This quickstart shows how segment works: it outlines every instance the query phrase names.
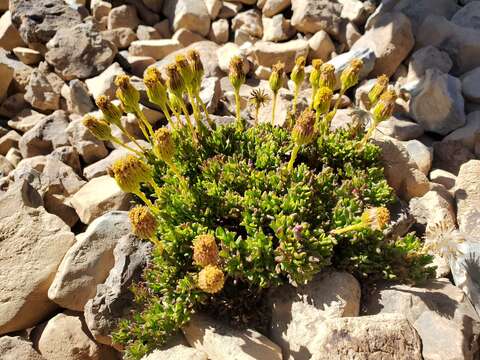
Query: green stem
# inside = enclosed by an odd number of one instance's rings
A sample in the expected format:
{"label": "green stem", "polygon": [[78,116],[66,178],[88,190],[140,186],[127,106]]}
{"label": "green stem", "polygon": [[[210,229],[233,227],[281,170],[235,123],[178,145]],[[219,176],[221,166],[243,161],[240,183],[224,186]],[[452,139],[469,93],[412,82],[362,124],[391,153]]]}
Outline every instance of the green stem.
{"label": "green stem", "polygon": [[292,111],[292,115],[295,116],[296,114],[297,105],[299,90],[299,85],[298,87],[295,83],[294,95]]}
{"label": "green stem", "polygon": [[169,112],[167,107],[166,104],[161,104],[163,105],[159,105],[167,120],[167,121],[172,129],[173,131],[176,128],[172,119]]}
{"label": "green stem", "polygon": [[167,164],[179,179],[186,191],[188,188],[188,184],[186,180],[181,173],[176,165],[171,161],[167,163]]}
{"label": "green stem", "polygon": [[144,154],[136,150],[125,144],[117,138],[116,137],[112,137],[110,140],[115,143],[134,153],[139,156],[142,157],[144,156]]}
{"label": "green stem", "polygon": [[124,135],[126,135],[130,141],[132,141],[141,151],[145,153],[146,151],[146,149],[142,147],[132,135],[125,129],[123,125],[119,124],[121,125],[117,125],[118,127]]}
{"label": "green stem", "polygon": [[153,179],[149,181],[149,183],[152,187],[154,190],[157,197],[158,198],[160,198],[161,190],[161,188],[157,185]]}
{"label": "green stem", "polygon": [[[142,111],[139,106],[138,108],[135,112],[135,114],[144,124],[146,128],[147,128],[151,138],[155,137],[154,136],[154,132],[152,127],[145,115],[143,111]],[[148,140],[148,137],[147,138]]]}
{"label": "green stem", "polygon": [[192,134],[192,138],[195,145],[196,144],[198,143],[198,140],[195,128],[194,128],[189,115],[188,110],[186,107],[185,103],[182,98],[178,98],[178,101],[181,108],[185,116],[187,123],[188,127]]}
{"label": "green stem", "polygon": [[203,101],[199,95],[198,89],[195,95],[195,96],[195,97],[198,103],[200,103],[201,106],[205,114],[207,121],[210,126],[212,130],[216,128],[216,125],[211,119],[205,103]]}
{"label": "green stem", "polygon": [[255,121],[254,125],[257,126],[259,121],[259,110],[260,108],[257,104],[255,107]]}
{"label": "green stem", "polygon": [[318,86],[314,85],[313,87],[312,85],[312,97],[310,107],[310,109],[313,109],[315,97],[316,93],[318,89]]}
{"label": "green stem", "polygon": [[237,126],[241,126],[242,125],[241,112],[241,107],[240,100],[241,102],[239,91],[239,89],[234,89],[234,93],[236,106],[236,118]]}
{"label": "green stem", "polygon": [[299,151],[300,149],[300,145],[296,144],[295,144],[294,148],[293,148],[290,160],[287,167],[287,169],[290,173],[293,169],[293,166],[296,159]]}
{"label": "green stem", "polygon": [[187,91],[188,93],[189,100],[192,106],[193,111],[197,126],[197,127],[202,134],[205,135],[209,132],[208,131],[205,125],[202,121],[201,119],[200,112],[197,102],[196,103],[194,95],[192,90],[191,89]]}
{"label": "green stem", "polygon": [[337,235],[342,234],[353,231],[360,231],[364,229],[365,227],[365,226],[362,222],[359,223],[344,227],[345,228],[336,229],[332,230],[331,233]]}
{"label": "green stem", "polygon": [[276,110],[277,96],[277,92],[274,92],[273,99],[272,110],[272,114],[271,123],[273,127],[275,124],[275,114]]}

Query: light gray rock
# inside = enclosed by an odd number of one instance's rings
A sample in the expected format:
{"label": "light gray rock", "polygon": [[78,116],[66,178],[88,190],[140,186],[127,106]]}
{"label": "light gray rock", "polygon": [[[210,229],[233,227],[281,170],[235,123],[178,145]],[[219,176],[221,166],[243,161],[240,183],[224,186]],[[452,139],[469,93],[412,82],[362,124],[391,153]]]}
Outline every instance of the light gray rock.
{"label": "light gray rock", "polygon": [[171,53],[181,48],[181,44],[178,40],[174,39],[160,39],[158,40],[138,40],[131,43],[129,50],[129,54],[136,56],[148,56],[153,58],[159,60],[164,58]]}
{"label": "light gray rock", "polygon": [[33,70],[30,76],[26,87],[25,100],[35,109],[42,111],[58,110],[60,107],[60,92],[56,85],[53,81],[54,77],[37,68],[38,69]]}
{"label": "light gray rock", "polygon": [[253,50],[253,55],[257,64],[263,66],[271,68],[273,65],[280,61],[285,64],[285,70],[287,73],[292,70],[297,57],[302,55],[306,57],[308,56],[309,46],[306,40],[299,39],[281,43],[276,43],[264,41],[259,41],[255,43]]}
{"label": "light gray rock", "polygon": [[192,31],[187,29],[181,28],[175,32],[172,37],[173,40],[177,40],[183,47],[186,47],[196,42],[205,41],[206,39],[202,36]]}
{"label": "light gray rock", "polygon": [[108,15],[108,24],[107,26],[109,30],[120,28],[129,28],[135,31],[140,23],[135,6],[129,5],[120,5],[120,6],[112,8]]}
{"label": "light gray rock", "polygon": [[434,152],[434,160],[433,165],[435,168],[439,168],[445,170],[454,174],[458,174],[461,166],[465,163],[470,160],[475,159],[475,155],[459,140],[450,140],[446,141],[444,140],[433,144]]}
{"label": "light gray rock", "polygon": [[480,103],[480,67],[478,67],[466,73],[462,77],[462,91],[466,99],[475,103]]}
{"label": "light gray rock", "polygon": [[409,204],[410,212],[414,217],[416,222],[424,226],[425,227],[429,225],[432,226],[442,223],[449,227],[455,227],[456,221],[456,217],[454,209],[454,201],[452,195],[445,189],[439,186],[432,190],[431,190],[421,197],[412,198]]}
{"label": "light gray rock", "polygon": [[124,72],[120,65],[116,62],[111,64],[107,69],[97,76],[86,80],[85,82],[91,95],[92,95],[94,99],[98,98],[101,95],[105,95],[111,98],[115,98],[115,93],[116,87],[114,83],[115,77],[120,74],[124,73]]}
{"label": "light gray rock", "polygon": [[204,351],[195,349],[181,344],[172,347],[165,350],[156,350],[150,354],[142,358],[141,360],[181,360],[185,359],[194,360],[208,360],[208,356]]}
{"label": "light gray rock", "polygon": [[444,73],[447,73],[452,69],[453,63],[449,55],[445,51],[441,51],[434,46],[430,45],[419,49],[413,53],[410,59],[407,78],[407,81],[414,81],[422,78],[428,69],[437,69]]}
{"label": "light gray rock", "polygon": [[140,40],[148,40],[161,39],[162,37],[160,33],[159,33],[157,29],[151,26],[141,25],[139,25],[136,32],[136,37]]}
{"label": "light gray rock", "polygon": [[476,151],[475,150],[475,145],[480,139],[480,111],[476,111],[468,114],[466,118],[466,124],[462,127],[455,130],[445,137],[442,141],[458,141],[462,143],[466,148],[472,152]]}
{"label": "light gray rock", "polygon": [[15,185],[10,187],[8,191],[0,195],[0,264],[2,270],[0,274],[0,335],[34,326],[52,312],[56,306],[47,298],[47,290],[64,255],[74,242],[74,236],[67,225],[57,216],[47,213],[41,205],[42,201],[40,196],[27,182],[18,181]]}
{"label": "light gray rock", "polygon": [[455,189],[455,196],[457,208],[457,220],[460,231],[468,235],[474,236],[478,235],[478,229],[480,225],[480,160],[470,160],[461,166],[457,178]]}
{"label": "light gray rock", "polygon": [[71,167],[77,174],[81,175],[81,169],[80,158],[76,149],[72,146],[64,146],[56,148],[52,152],[49,156],[50,158],[58,160]]}
{"label": "light gray rock", "polygon": [[232,29],[237,30],[241,29],[253,37],[262,38],[263,34],[263,29],[261,13],[256,9],[251,9],[244,12],[237,14],[232,20]]}
{"label": "light gray rock", "polygon": [[62,97],[66,100],[67,108],[69,112],[78,114],[83,115],[93,110],[95,106],[89,95],[88,88],[85,83],[77,79],[75,79],[70,81],[68,85],[66,83],[62,88],[61,93]]}
{"label": "light gray rock", "polygon": [[328,33],[323,30],[320,30],[311,37],[308,41],[310,50],[309,53],[309,57],[312,61],[312,59],[320,59],[324,61],[328,61],[330,59],[331,55],[335,50],[335,46]]}
{"label": "light gray rock", "polygon": [[224,44],[228,41],[229,35],[229,24],[227,20],[225,19],[219,19],[219,20],[212,22],[211,28],[209,33],[208,35],[208,39],[218,44]]}
{"label": "light gray rock", "polygon": [[262,18],[263,34],[262,40],[267,41],[279,42],[291,39],[295,34],[295,30],[291,25],[289,20],[285,19],[284,14],[278,14],[271,18],[265,17]]}
{"label": "light gray rock", "polygon": [[387,120],[382,122],[377,126],[377,130],[388,136],[392,137],[398,140],[403,141],[413,140],[418,138],[422,136],[424,132],[423,128],[418,124],[414,122],[396,118],[397,117],[392,117]]}
{"label": "light gray rock", "polygon": [[0,351],[3,360],[46,360],[39,353],[34,350],[31,343],[19,337],[6,336],[2,336],[0,339]]}
{"label": "light gray rock", "polygon": [[350,64],[353,59],[357,58],[363,61],[363,66],[360,72],[359,77],[359,81],[360,81],[367,77],[371,73],[374,68],[376,61],[376,57],[374,51],[370,48],[364,48],[362,49],[351,50],[347,52],[337,56],[331,59],[328,63],[332,64],[335,68],[335,73],[337,80],[336,88],[338,89],[340,86],[340,76],[344,69]]}
{"label": "light gray rock", "polygon": [[429,177],[431,181],[431,182],[440,184],[442,185],[448,190],[452,189],[455,185],[456,180],[456,176],[453,174],[441,169],[435,169],[430,172]]}
{"label": "light gray rock", "polygon": [[183,28],[190,30],[204,36],[208,34],[210,27],[210,16],[203,1],[191,0],[179,0],[175,1],[164,1],[163,14],[168,17],[170,24],[174,31]]}
{"label": "light gray rock", "polygon": [[212,20],[216,19],[223,5],[223,1],[219,0],[204,0],[207,11],[210,16],[210,17]]}
{"label": "light gray rock", "polygon": [[334,37],[339,35],[342,22],[341,16],[342,5],[338,3],[327,0],[291,0],[293,13],[291,20],[292,25],[299,31],[303,33],[315,33],[321,30],[324,30]]}
{"label": "light gray rock", "polygon": [[70,122],[66,130],[70,142],[75,148],[86,164],[92,164],[104,158],[109,154],[103,142],[95,138],[83,125],[81,119],[76,119]]}
{"label": "light gray rock", "polygon": [[458,11],[455,14],[451,19],[452,23],[464,27],[480,30],[480,2],[476,1],[472,1],[464,6]]}
{"label": "light gray rock", "polygon": [[[261,7],[263,15],[266,17],[272,17],[280,13],[291,5],[291,0],[265,0],[263,6]],[[257,6],[259,6],[258,1]]]}
{"label": "light gray rock", "polygon": [[35,126],[38,122],[47,115],[42,114],[32,109],[24,109],[14,117],[7,123],[11,128],[23,133],[29,130]]}
{"label": "light gray rock", "polygon": [[428,176],[428,174],[432,165],[433,157],[433,148],[427,146],[421,142],[417,140],[410,140],[405,142],[405,146],[410,156],[417,165],[417,166],[424,174]]}
{"label": "light gray rock", "polygon": [[211,114],[215,113],[218,106],[219,101],[222,94],[221,92],[220,81],[217,77],[210,77],[208,78],[204,78],[201,85],[200,96],[201,99],[205,104],[210,115]]}

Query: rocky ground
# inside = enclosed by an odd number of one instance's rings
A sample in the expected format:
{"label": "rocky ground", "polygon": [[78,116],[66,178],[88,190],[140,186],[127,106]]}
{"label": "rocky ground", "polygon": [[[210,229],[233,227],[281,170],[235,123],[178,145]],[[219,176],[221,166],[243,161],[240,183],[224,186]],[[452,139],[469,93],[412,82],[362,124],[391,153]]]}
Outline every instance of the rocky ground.
{"label": "rocky ground", "polygon": [[[93,99],[102,94],[114,96],[113,78],[122,71],[135,76],[134,83],[145,94],[141,78],[148,65],[165,66],[188,47],[198,49],[207,72],[200,94],[217,121],[227,121],[233,112],[233,92],[225,73],[233,55],[244,57],[249,80],[242,88],[244,116],[252,115],[246,100],[254,86],[267,88],[271,65],[282,60],[289,72],[299,54],[332,62],[339,73],[353,57],[364,60],[363,82],[344,101],[331,126],[340,127],[352,122],[352,107],[361,107],[376,76],[386,73],[401,96],[393,117],[381,124],[374,140],[383,148],[386,176],[404,202],[397,219],[403,233],[412,228],[422,234],[427,226],[443,221],[447,228],[458,228],[464,241],[461,252],[449,262],[437,257],[437,278],[420,287],[386,284],[364,290],[350,274],[334,272],[321,274],[308,285],[297,289],[288,286],[272,293],[269,299],[272,320],[269,334],[231,329],[217,321],[199,314],[168,349],[159,349],[145,359],[419,359],[438,360],[479,359],[480,313],[480,53],[480,0],[385,0],[380,6],[375,0],[128,0],[122,1],[76,0],[0,0],[0,167],[0,359],[89,360],[121,358],[121,353],[112,345],[110,333],[133,300],[127,289],[148,260],[149,246],[130,235],[127,211],[133,202],[107,174],[107,168],[126,151],[97,140],[80,124],[83,115],[95,110]],[[293,96],[288,82],[280,92],[275,122],[283,124]],[[143,96],[142,103],[151,124],[161,125],[164,115]],[[141,137],[134,118],[124,117],[124,125]],[[270,104],[260,111],[260,120],[271,119]],[[311,94],[305,89],[299,98],[304,105]]]}

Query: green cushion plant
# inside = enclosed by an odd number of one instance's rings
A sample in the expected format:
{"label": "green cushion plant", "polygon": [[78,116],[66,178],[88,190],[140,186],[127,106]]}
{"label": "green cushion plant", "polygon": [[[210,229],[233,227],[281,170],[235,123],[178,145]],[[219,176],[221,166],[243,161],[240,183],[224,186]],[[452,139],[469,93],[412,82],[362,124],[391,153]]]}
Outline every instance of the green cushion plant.
{"label": "green cushion plant", "polygon": [[[170,125],[154,131],[140,109],[138,92],[124,75],[119,77],[117,95],[122,105],[120,111],[106,97],[97,102],[103,114],[103,119],[87,116],[83,122],[98,139],[116,141],[134,153],[116,162],[110,171],[123,190],[136,194],[143,204],[132,209],[130,216],[133,232],[154,244],[152,259],[140,282],[132,287],[136,304],[135,311],[121,322],[113,337],[114,341],[124,346],[128,357],[136,360],[163,344],[190,319],[191,314],[200,309],[229,316],[238,322],[254,323],[258,315],[253,308],[260,303],[265,289],[288,283],[295,285],[306,283],[317,273],[328,267],[349,271],[359,278],[379,278],[404,281],[421,281],[432,275],[433,268],[420,240],[412,234],[399,238],[386,237],[389,221],[388,207],[398,201],[385,179],[380,159],[381,149],[368,141],[374,127],[392,114],[395,94],[386,88],[384,77],[371,94],[372,127],[365,133],[357,126],[334,132],[328,130],[341,100],[332,101],[336,82],[332,65],[324,66],[317,59],[309,79],[314,91],[311,105],[299,114],[293,111],[290,116],[295,122],[282,127],[269,123],[258,124],[258,110],[270,99],[263,90],[254,90],[250,102],[255,108],[255,121],[250,125],[241,117],[239,89],[245,81],[241,58],[232,59],[229,76],[235,91],[237,121],[218,127],[211,120],[199,95],[203,69],[198,53],[192,51],[168,67],[165,81],[156,68],[148,69],[144,79],[150,101],[161,106]],[[130,112],[138,116],[140,129],[151,145],[150,151],[135,142],[123,144],[112,136],[110,126],[119,126],[124,133],[120,120],[122,112]],[[354,60],[341,75],[340,95],[356,85],[362,65],[361,60]],[[298,59],[292,77],[296,88],[293,109],[297,109],[298,91],[305,78],[304,59]],[[283,65],[278,64],[270,80],[275,108],[278,90],[284,79]],[[190,117],[184,97],[188,97],[195,121]]]}

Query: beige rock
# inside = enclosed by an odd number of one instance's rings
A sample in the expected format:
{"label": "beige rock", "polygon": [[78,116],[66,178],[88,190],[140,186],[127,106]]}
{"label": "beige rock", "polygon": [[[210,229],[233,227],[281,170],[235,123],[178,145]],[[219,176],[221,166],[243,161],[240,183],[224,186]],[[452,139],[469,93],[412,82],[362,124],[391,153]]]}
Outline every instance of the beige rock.
{"label": "beige rock", "polygon": [[12,148],[17,148],[18,146],[18,142],[20,141],[21,137],[15,130],[11,130],[6,134],[4,136],[0,137],[0,155],[6,155],[8,151]]}
{"label": "beige rock", "polygon": [[150,40],[161,39],[162,37],[160,33],[159,33],[157,29],[151,26],[141,25],[139,25],[137,29],[136,35],[139,40]]}
{"label": "beige rock", "polygon": [[292,25],[299,31],[303,33],[315,33],[321,30],[324,30],[334,37],[339,35],[342,22],[340,16],[342,8],[342,4],[328,0],[292,0],[292,6],[293,14],[291,19]]}
{"label": "beige rock", "polygon": [[135,6],[129,5],[123,5],[116,7],[111,10],[108,15],[108,30],[125,27],[134,30],[137,28],[140,23]]}
{"label": "beige rock", "polygon": [[213,41],[218,44],[223,44],[227,42],[229,37],[229,24],[227,20],[225,19],[219,19],[219,20],[212,22],[211,28],[208,37],[209,40]]}
{"label": "beige rock", "polygon": [[467,148],[472,152],[476,151],[475,150],[475,145],[480,139],[480,111],[475,111],[468,114],[466,118],[466,125],[455,130],[446,136],[443,141],[459,141]]}
{"label": "beige rock", "polygon": [[204,351],[195,349],[181,344],[169,348],[165,350],[155,350],[150,354],[144,357],[140,360],[187,360],[208,360],[208,356]]}
{"label": "beige rock", "polygon": [[47,290],[64,255],[74,241],[74,236],[66,224],[55,215],[48,214],[41,205],[41,197],[27,182],[19,181],[5,193],[0,196],[0,254],[0,266],[3,270],[0,274],[0,334],[21,330],[33,326],[50,314],[57,307],[47,298]]}
{"label": "beige rock", "polygon": [[27,65],[34,65],[39,63],[42,59],[43,58],[40,52],[36,50],[24,47],[15,47],[14,49],[13,47],[13,52],[17,57],[22,62]]}
{"label": "beige rock", "polygon": [[85,185],[75,194],[70,199],[70,203],[76,211],[81,221],[86,224],[90,224],[93,220],[110,211],[115,210],[126,210],[130,207],[131,195],[123,192],[118,186],[115,180],[109,176],[105,175],[91,180]]}
{"label": "beige rock", "polygon": [[452,61],[448,54],[444,51],[441,51],[437,48],[430,45],[417,50],[414,52],[410,58],[409,66],[408,70],[407,81],[413,81],[421,79],[425,74],[428,69],[435,68],[439,70],[444,73],[448,73],[451,69],[453,65]]}
{"label": "beige rock", "polygon": [[328,61],[330,59],[331,55],[335,50],[335,46],[328,33],[323,30],[320,30],[311,37],[308,41],[309,49],[310,49],[309,54],[309,59],[320,59],[324,61]]}
{"label": "beige rock", "polygon": [[210,17],[212,20],[216,19],[223,5],[223,4],[222,0],[204,0],[207,11],[210,16]]}
{"label": "beige rock", "polygon": [[256,3],[258,1],[256,0],[230,0],[233,2],[239,3],[247,5],[252,5]]}
{"label": "beige rock", "polygon": [[34,110],[30,109],[24,109],[12,119],[8,121],[8,124],[11,128],[23,133],[29,130],[35,126],[41,119],[45,117],[45,115]]}
{"label": "beige rock", "polygon": [[291,0],[266,0],[262,8],[262,12],[264,16],[268,17],[272,17],[280,13],[291,5]]}
{"label": "beige rock", "polygon": [[235,16],[232,20],[232,30],[237,30],[241,29],[253,37],[262,38],[263,34],[263,30],[261,14],[258,10],[254,9],[244,11]]}
{"label": "beige rock", "polygon": [[75,79],[70,81],[68,85],[66,83],[62,88],[61,93],[62,97],[66,100],[67,110],[71,113],[83,115],[93,110],[95,106],[93,102],[90,97],[88,90],[88,88],[85,83],[78,79]]}
{"label": "beige rock", "polygon": [[0,47],[6,50],[11,50],[16,47],[24,46],[25,44],[16,28],[12,23],[10,11],[6,11],[0,18]]}
{"label": "beige rock", "polygon": [[174,31],[184,28],[192,31],[204,36],[208,34],[210,27],[210,16],[206,7],[204,1],[190,0],[178,0],[176,1],[165,1],[163,8],[164,15],[167,16]]}
{"label": "beige rock", "polygon": [[41,111],[58,110],[60,107],[60,96],[59,91],[56,91],[55,85],[52,81],[53,76],[50,77],[39,69],[35,69],[31,73],[24,98],[34,108]]}
{"label": "beige rock", "polygon": [[124,49],[128,48],[133,41],[137,40],[137,36],[135,32],[131,28],[125,27],[119,27],[114,29],[106,30],[101,32],[101,36],[105,39],[111,42],[119,49]]}
{"label": "beige rock", "polygon": [[219,18],[225,19],[232,18],[237,14],[238,14],[243,7],[243,4],[238,2],[233,2],[223,1],[223,4],[218,15],[218,19]]}
{"label": "beige rock", "polygon": [[71,167],[77,174],[81,174],[81,170],[80,159],[79,154],[73,146],[63,146],[57,148],[53,150],[53,152],[49,154],[49,157],[58,160]]}
{"label": "beige rock", "polygon": [[427,146],[421,142],[417,140],[409,140],[404,143],[409,155],[417,165],[420,171],[422,171],[427,177],[429,172],[432,165],[433,157],[433,148]]}
{"label": "beige rock", "polygon": [[290,21],[284,18],[283,14],[278,14],[271,18],[265,17],[262,18],[263,30],[263,36],[262,40],[267,41],[274,41],[274,42],[287,40],[291,38],[295,35],[295,29],[291,26]]}
{"label": "beige rock", "polygon": [[229,71],[229,65],[232,58],[236,56],[241,58],[243,61],[243,71],[246,75],[250,68],[249,63],[246,58],[243,51],[234,43],[230,42],[220,47],[217,51],[217,56],[219,60],[219,65],[220,69],[226,73],[230,72]]}
{"label": "beige rock", "polygon": [[225,325],[204,315],[197,314],[193,316],[189,323],[183,329],[184,334],[189,344],[196,349],[204,351],[210,360],[223,360],[227,359],[250,360],[262,359],[277,360],[282,360],[281,350],[278,346],[264,336],[252,329],[240,330],[232,329]]}
{"label": "beige rock", "polygon": [[244,45],[246,42],[248,45],[248,47],[250,47],[258,41],[259,41],[259,39],[248,34],[245,30],[239,29],[234,32],[234,43],[240,46]]}
{"label": "beige rock", "polygon": [[136,56],[148,56],[153,58],[157,60],[162,59],[171,53],[181,48],[181,45],[179,41],[174,39],[160,39],[158,40],[138,40],[131,43],[129,50],[129,54]]}
{"label": "beige rock", "polygon": [[193,43],[202,41],[206,40],[204,37],[198,34],[187,29],[182,28],[177,31],[173,34],[172,39],[176,40],[184,47],[186,47]]}
{"label": "beige rock", "polygon": [[88,332],[83,317],[68,312],[58,314],[47,322],[34,329],[32,336],[33,336],[35,346],[46,360],[112,360],[116,359],[115,351],[107,346],[98,344],[91,339],[91,335]]}
{"label": "beige rock", "polygon": [[309,46],[307,41],[299,39],[300,40],[293,40],[283,43],[277,43],[262,41],[258,41],[255,45],[253,51],[255,59],[258,65],[269,67],[271,67],[276,63],[280,61],[285,64],[285,71],[289,72],[292,70],[295,63],[295,59],[299,56],[308,56]]}
{"label": "beige rock", "polygon": [[102,176],[107,174],[107,168],[113,165],[115,161],[128,154],[127,149],[115,149],[103,159],[95,162],[90,165],[85,167],[83,172],[83,176],[88,180],[90,180],[97,177]]}
{"label": "beige rock", "polygon": [[438,186],[433,190],[428,191],[424,196],[411,199],[409,204],[411,213],[417,222],[425,226],[430,225],[430,226],[443,223],[450,227],[455,227],[456,223],[454,207],[454,202],[451,194],[442,187]]}
{"label": "beige rock", "polygon": [[457,220],[460,230],[465,233],[474,236],[478,235],[478,229],[480,225],[480,160],[470,160],[461,166],[458,175],[455,187],[455,196],[457,207]]}
{"label": "beige rock", "polygon": [[25,99],[23,93],[16,93],[6,98],[3,102],[0,107],[0,115],[7,118],[11,118],[15,116],[19,113],[24,109],[29,107],[29,105]]}
{"label": "beige rock", "polygon": [[165,19],[157,23],[153,26],[158,32],[160,34],[161,38],[170,38],[172,34],[170,30],[169,20],[167,19]]}
{"label": "beige rock", "polygon": [[91,6],[92,14],[96,20],[100,21],[102,18],[107,17],[108,19],[108,16],[112,8],[112,4],[106,1],[91,1]]}
{"label": "beige rock", "polygon": [[114,83],[115,77],[120,74],[124,73],[124,72],[120,65],[115,62],[107,68],[107,69],[97,76],[86,80],[85,82],[87,86],[90,93],[95,99],[101,95],[105,95],[111,98],[115,98],[115,93],[116,87]]}
{"label": "beige rock", "polygon": [[154,58],[146,56],[129,56],[128,55],[127,60],[130,66],[131,72],[133,75],[144,78],[143,77],[144,71],[150,66],[154,64],[156,61]]}
{"label": "beige rock", "polygon": [[4,177],[8,175],[14,170],[14,166],[13,165],[5,156],[1,155],[0,156],[0,177]]}
{"label": "beige rock", "polygon": [[31,343],[19,337],[4,336],[0,338],[0,354],[2,354],[2,360],[46,360],[39,353],[34,350]]}
{"label": "beige rock", "polygon": [[20,151],[19,150],[15,148],[10,148],[12,149],[9,149],[5,156],[6,160],[7,159],[15,168],[22,159],[22,156]]}
{"label": "beige rock", "polygon": [[435,169],[431,171],[429,175],[431,182],[440,184],[442,185],[448,190],[452,189],[455,185],[456,180],[456,176],[453,174],[447,171],[440,169]]}

